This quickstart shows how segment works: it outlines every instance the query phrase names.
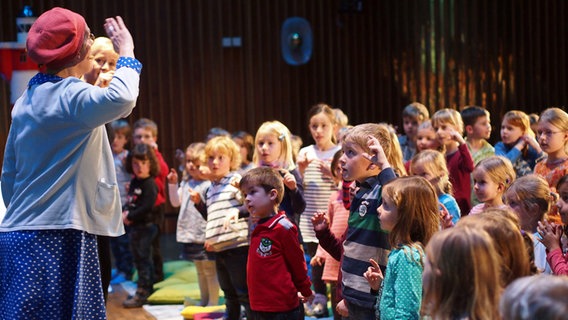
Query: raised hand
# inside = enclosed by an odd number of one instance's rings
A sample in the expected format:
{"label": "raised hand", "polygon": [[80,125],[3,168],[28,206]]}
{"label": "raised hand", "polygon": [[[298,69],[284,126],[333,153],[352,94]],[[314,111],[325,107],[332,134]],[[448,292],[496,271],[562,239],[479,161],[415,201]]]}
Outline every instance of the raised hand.
{"label": "raised hand", "polygon": [[380,268],[377,262],[373,259],[368,259],[371,264],[363,275],[368,282],[370,286],[373,290],[378,290],[382,281],[384,277]]}

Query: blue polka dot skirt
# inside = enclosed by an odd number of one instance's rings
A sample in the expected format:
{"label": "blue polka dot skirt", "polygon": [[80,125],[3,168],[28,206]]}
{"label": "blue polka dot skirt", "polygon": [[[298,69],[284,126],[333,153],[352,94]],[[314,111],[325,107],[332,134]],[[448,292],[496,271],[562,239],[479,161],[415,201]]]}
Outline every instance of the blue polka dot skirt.
{"label": "blue polka dot skirt", "polygon": [[96,236],[77,230],[60,230],[0,232],[0,319],[107,319],[101,281],[97,247]]}

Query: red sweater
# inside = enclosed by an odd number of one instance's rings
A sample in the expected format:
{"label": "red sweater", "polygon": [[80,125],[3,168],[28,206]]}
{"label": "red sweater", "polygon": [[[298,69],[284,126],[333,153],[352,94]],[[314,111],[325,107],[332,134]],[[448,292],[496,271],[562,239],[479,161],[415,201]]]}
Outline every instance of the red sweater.
{"label": "red sweater", "polygon": [[453,188],[453,195],[460,208],[462,216],[467,215],[471,209],[471,174],[474,168],[474,162],[466,143],[459,146],[457,151],[450,155],[446,155],[446,160],[449,173],[449,178]]}
{"label": "red sweater", "polygon": [[303,252],[298,241],[298,232],[296,226],[286,218],[285,213],[281,212],[266,221],[257,225],[252,233],[249,250],[247,268],[247,282],[251,310],[265,312],[286,312],[299,306],[298,291],[305,297],[312,295],[310,280],[307,275],[307,268]]}
{"label": "red sweater", "polygon": [[155,178],[155,182],[158,189],[158,194],[154,205],[155,207],[165,203],[166,199],[166,194],[165,189],[167,176],[169,172],[169,168],[158,149],[154,149],[157,158],[159,163],[160,169],[160,173]]}

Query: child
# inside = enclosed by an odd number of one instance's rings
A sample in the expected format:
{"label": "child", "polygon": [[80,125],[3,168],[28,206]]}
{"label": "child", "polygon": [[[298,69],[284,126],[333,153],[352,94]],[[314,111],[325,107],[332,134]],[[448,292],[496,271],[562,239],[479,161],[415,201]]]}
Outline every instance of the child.
{"label": "child", "polygon": [[[464,127],[466,134],[466,142],[473,159],[475,166],[482,160],[495,154],[495,149],[487,140],[491,135],[491,131],[490,114],[486,109],[476,106],[465,107],[461,112],[461,115],[464,123]],[[472,205],[476,205],[480,203],[472,189],[471,196]],[[472,186],[473,184],[473,177],[472,179]]]}
{"label": "child", "polygon": [[167,176],[169,172],[169,168],[163,157],[159,151],[157,143],[158,135],[158,129],[155,122],[146,118],[141,118],[134,123],[133,128],[133,143],[136,144],[144,143],[152,147],[159,162],[160,169],[159,173],[155,178],[156,185],[158,189],[158,195],[153,210],[156,224],[158,228],[158,233],[153,242],[152,247],[155,276],[155,281],[160,281],[164,279],[163,268],[163,260],[160,245],[161,225],[164,218],[164,206],[166,199],[166,194],[165,192]]}
{"label": "child", "polygon": [[[249,244],[249,231],[248,218],[242,215],[240,192],[236,186],[241,177],[236,171],[240,165],[240,149],[229,136],[224,135],[215,137],[208,141],[205,147],[207,162],[210,172],[209,176],[212,183],[208,189],[205,197],[202,201],[206,204],[207,218],[205,250],[216,252],[216,265],[219,284],[225,295],[226,315],[228,319],[240,319],[241,306],[244,307],[247,319],[251,318],[248,292],[246,267]],[[200,201],[195,201],[196,205],[201,206]]]}
{"label": "child", "polygon": [[489,234],[494,243],[495,250],[501,258],[500,263],[500,275],[501,283],[504,287],[516,279],[530,274],[530,263],[529,254],[519,226],[517,216],[508,209],[495,209],[493,208],[477,215],[471,215],[461,219],[457,226],[459,228],[464,228],[483,229]]}
{"label": "child", "polygon": [[247,171],[254,167],[253,161],[253,156],[255,145],[253,136],[247,132],[243,131],[239,131],[232,134],[232,138],[235,143],[240,147],[241,157],[241,165],[238,171],[239,174],[243,175]]}
{"label": "child", "polygon": [[[297,162],[298,168],[303,178],[306,207],[304,211],[300,216],[300,231],[304,244],[305,250],[311,260],[317,250],[318,242],[310,220],[316,211],[326,211],[328,199],[336,187],[331,175],[330,164],[332,157],[340,148],[336,143],[334,133],[335,125],[335,114],[330,106],[321,103],[313,106],[308,113],[309,130],[316,144],[302,148],[298,155]],[[327,294],[326,286],[321,277],[324,267],[319,265],[312,268],[311,279],[317,296],[314,300],[325,302]],[[321,309],[326,313],[321,316],[327,316],[327,309],[324,302]]]}
{"label": "child", "polygon": [[300,215],[304,210],[306,206],[306,202],[304,198],[304,188],[301,176],[293,161],[292,154],[291,134],[287,127],[279,121],[269,121],[262,124],[257,131],[254,141],[253,165],[258,166],[265,166],[277,169],[281,176],[285,187],[284,196],[283,200],[279,203],[279,210],[284,211],[288,219],[297,226]]}
{"label": "child", "polygon": [[[331,164],[332,172],[338,188],[330,197],[328,205],[327,218],[329,221],[329,228],[334,237],[338,239],[343,238],[347,228],[347,223],[349,215],[349,209],[344,206],[344,194],[341,188],[343,186],[341,177],[342,171],[339,160],[342,155],[341,149],[334,156]],[[340,320],[341,316],[336,312],[337,298],[336,291],[340,266],[340,262],[327,253],[321,246],[318,246],[318,250],[315,256],[309,263],[321,263],[322,259],[325,263],[322,278],[326,283],[330,284],[331,300],[331,305],[335,320]]]}
{"label": "child", "polygon": [[420,152],[427,149],[443,151],[442,146],[436,136],[436,132],[432,126],[431,120],[426,120],[418,126],[416,142],[417,152]]}
{"label": "child", "polygon": [[555,198],[551,192],[547,182],[542,177],[532,174],[521,177],[514,181],[505,193],[505,202],[517,215],[519,219],[521,229],[532,236],[534,256],[534,261],[536,266],[540,272],[551,273],[550,267],[546,261],[546,247],[537,239],[540,237],[537,231],[538,222],[542,222]]}
{"label": "child", "polygon": [[381,288],[377,301],[377,319],[420,319],[420,308],[422,296],[422,275],[424,264],[424,247],[439,227],[439,220],[437,200],[435,191],[429,182],[421,177],[404,177],[392,181],[383,188],[382,195],[383,201],[378,210],[381,229],[389,232],[389,238],[392,248],[388,258],[388,263],[384,278],[376,261],[370,259],[371,265],[364,275],[373,290],[377,291]]}
{"label": "child", "polygon": [[500,156],[492,156],[482,160],[476,166],[472,174],[474,182],[474,191],[477,198],[481,203],[472,208],[469,214],[477,214],[489,208],[498,208],[507,209],[507,205],[503,203],[503,196],[508,187],[515,179],[515,172],[510,162],[507,158]]}
{"label": "child", "polygon": [[416,139],[418,126],[423,122],[429,119],[429,113],[427,107],[418,102],[413,102],[405,107],[402,114],[404,134],[398,137],[399,143],[401,147],[404,162],[409,161],[413,157],[416,152]]}
{"label": "child", "polygon": [[435,319],[499,319],[497,308],[501,288],[499,274],[500,258],[494,247],[492,239],[486,231],[478,228],[458,228],[444,229],[433,236],[426,247],[426,257],[423,276],[423,286],[424,296],[422,305],[423,309],[423,315]]}
{"label": "child", "polygon": [[349,120],[347,115],[339,108],[333,108],[333,111],[335,115],[335,120],[336,126],[334,131],[335,141],[339,142],[341,140],[341,136],[344,131],[349,127]]}
{"label": "child", "polygon": [[344,254],[341,264],[343,301],[339,302],[337,307],[338,311],[342,316],[357,319],[375,319],[374,306],[375,298],[370,292],[370,288],[361,271],[369,266],[369,258],[373,258],[384,272],[390,247],[387,234],[381,227],[378,218],[373,214],[382,203],[381,194],[382,186],[395,178],[395,173],[390,163],[397,163],[398,169],[404,172],[402,164],[402,156],[396,138],[392,136],[386,126],[370,123],[358,125],[350,129],[345,133],[342,143],[343,154],[340,159],[342,170],[343,179],[349,181],[356,181],[359,188],[351,204],[348,227],[343,244]]}
{"label": "child", "polygon": [[449,179],[449,175],[444,156],[441,152],[434,150],[424,150],[416,154],[411,161],[410,170],[410,174],[420,176],[426,178],[433,186],[436,192],[439,202],[447,211],[451,216],[451,220],[454,225],[458,222],[461,216],[460,209],[456,201],[451,194],[452,188]]}
{"label": "child", "polygon": [[547,247],[547,261],[555,275],[568,275],[568,256],[564,255],[565,245],[565,237],[568,236],[567,228],[565,226],[568,225],[568,176],[564,176],[559,181],[556,187],[558,194],[558,199],[557,204],[560,217],[564,226],[545,221],[543,223],[539,222],[538,232],[541,238],[541,242]]}
{"label": "child", "polygon": [[217,305],[219,296],[219,285],[216,272],[215,258],[213,253],[205,251],[204,245],[205,241],[205,231],[208,218],[200,213],[193,201],[199,202],[201,198],[205,198],[205,193],[211,183],[206,178],[200,169],[205,159],[205,143],[196,142],[187,147],[185,155],[185,170],[189,179],[181,182],[178,189],[178,174],[173,168],[167,176],[170,200],[173,207],[180,207],[177,224],[176,237],[177,242],[183,243],[183,258],[193,261],[197,272],[201,298],[200,305],[205,306]]}
{"label": "child", "polygon": [[94,41],[91,47],[92,65],[92,69],[87,73],[83,75],[83,80],[91,84],[104,88],[108,87],[116,69],[116,66],[119,56],[117,52],[115,52],[112,41],[106,37],[97,37]]}
{"label": "child", "polygon": [[250,289],[250,304],[252,319],[258,320],[281,319],[304,319],[303,309],[298,298],[299,291],[301,298],[307,300],[313,299],[310,280],[307,274],[307,268],[304,256],[298,238],[297,228],[286,216],[283,212],[278,212],[277,208],[284,195],[284,186],[280,174],[272,168],[258,167],[247,172],[241,181],[240,187],[245,199],[245,204],[251,216],[258,221],[252,233],[247,264],[247,284]]}
{"label": "child", "polygon": [[133,308],[142,307],[146,302],[153,290],[154,278],[154,265],[152,259],[152,243],[158,232],[158,228],[154,221],[153,207],[158,193],[154,178],[159,174],[159,164],[152,147],[144,144],[136,144],[128,155],[126,162],[126,170],[134,176],[129,185],[128,199],[123,209],[123,220],[125,225],[130,227],[128,235],[134,259],[134,263],[138,273],[137,289],[135,295],[122,303],[125,308]]}
{"label": "child", "polygon": [[[114,133],[114,138],[111,147],[113,153],[114,163],[121,201],[122,205],[127,203],[128,186],[132,177],[126,170],[126,159],[129,152],[125,147],[131,135],[131,128],[127,121],[123,120],[116,120],[111,123],[111,127]],[[111,284],[117,284],[131,279],[133,271],[132,253],[129,246],[128,235],[124,235],[110,238],[110,244],[117,272],[111,280]]]}
{"label": "child", "polygon": [[[547,156],[544,160],[537,163],[534,169],[534,173],[544,178],[548,183],[552,191],[556,191],[555,187],[561,177],[568,174],[568,155],[567,151],[568,133],[568,114],[564,111],[558,108],[549,108],[542,113],[538,124],[537,138],[540,146]],[[560,220],[555,206],[549,214],[549,220],[558,223]]]}
{"label": "child", "polygon": [[436,131],[437,137],[444,149],[449,176],[451,182],[453,187],[453,194],[460,208],[460,212],[465,215],[471,210],[471,179],[470,175],[474,168],[474,163],[466,143],[462,136],[463,132],[463,124],[460,113],[453,109],[441,109],[436,112],[432,119],[432,125]]}
{"label": "child", "polygon": [[506,113],[503,117],[500,134],[502,140],[495,145],[495,155],[504,156],[510,160],[515,170],[517,178],[532,173],[536,162],[544,154],[534,137],[534,134],[530,127],[529,118],[524,112],[517,110],[513,110]]}
{"label": "child", "polygon": [[568,306],[565,299],[568,295],[568,278],[548,275],[535,275],[528,277],[524,277],[516,280],[506,288],[502,295],[499,307],[501,314],[501,319],[531,320],[536,319],[565,319],[568,312]]}

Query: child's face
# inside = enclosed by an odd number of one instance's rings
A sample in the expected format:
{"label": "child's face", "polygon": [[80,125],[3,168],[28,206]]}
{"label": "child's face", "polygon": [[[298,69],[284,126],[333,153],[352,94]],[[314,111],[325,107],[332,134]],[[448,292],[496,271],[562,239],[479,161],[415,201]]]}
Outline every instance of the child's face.
{"label": "child's face", "polygon": [[260,135],[256,142],[257,151],[261,165],[266,165],[271,166],[276,163],[279,159],[281,154],[282,144],[280,140],[276,136],[272,134]]}
{"label": "child's face", "polygon": [[381,229],[389,232],[393,230],[398,220],[398,213],[396,205],[392,200],[383,193],[382,204],[377,209],[378,217],[380,221],[380,225]]}
{"label": "child's face", "polygon": [[132,169],[135,176],[139,179],[144,179],[150,177],[150,161],[148,160],[142,160],[134,158],[132,158]]}
{"label": "child's face", "polygon": [[188,151],[189,152],[186,152],[185,160],[186,158],[185,168],[186,172],[194,179],[199,180],[201,180],[203,175],[201,171],[199,170],[201,165],[200,161],[196,159],[192,153]]}
{"label": "child's face", "polygon": [[331,121],[328,116],[323,113],[320,113],[315,115],[310,118],[309,126],[310,132],[317,146],[321,147],[325,147],[332,144],[332,137],[334,133],[334,127]]}
{"label": "child's face", "polygon": [[501,127],[500,133],[502,142],[507,145],[513,144],[517,142],[525,133],[522,131],[521,127],[515,126],[510,123],[506,120],[503,120]]}
{"label": "child's face", "polygon": [[231,170],[231,160],[229,156],[225,154],[218,151],[214,151],[207,155],[207,165],[210,170],[210,178],[214,181],[218,181],[227,175]]}
{"label": "child's face", "polygon": [[474,182],[474,192],[479,201],[484,203],[489,202],[490,203],[501,198],[503,189],[501,185],[493,181],[484,170],[475,169],[472,175]]}
{"label": "child's face", "polygon": [[155,146],[156,144],[156,138],[153,134],[152,130],[145,128],[138,128],[134,130],[133,137],[133,142],[134,144],[138,144],[142,143],[151,146]]}
{"label": "child's face", "polygon": [[519,218],[521,229],[528,232],[535,232],[537,226],[536,222],[537,221],[533,222],[534,218],[538,213],[531,207],[527,207],[522,201],[518,199],[513,195],[512,195],[507,192],[505,196],[505,201],[510,208],[512,209]]}
{"label": "child's face", "polygon": [[477,139],[489,139],[491,134],[491,126],[489,118],[486,116],[482,116],[477,118],[477,119],[472,127],[472,135],[471,133],[472,138]]}
{"label": "child's face", "polygon": [[410,117],[403,117],[403,127],[405,134],[408,138],[408,139],[412,140],[416,137],[419,124],[418,120],[414,118]]}
{"label": "child's face", "polygon": [[245,204],[251,216],[259,218],[266,218],[275,213],[275,202],[277,198],[277,191],[274,189],[272,189],[267,193],[263,187],[257,186],[251,186],[244,189],[243,191],[245,196]]}
{"label": "child's face", "polygon": [[371,175],[368,171],[368,169],[371,164],[371,162],[362,155],[364,151],[358,144],[351,142],[346,142],[342,144],[343,155],[340,158],[339,162],[341,166],[342,170],[342,176],[344,180],[349,181],[357,181],[362,182]]}
{"label": "child's face", "polygon": [[429,181],[429,182],[435,186],[434,181],[437,177],[432,174],[424,165],[423,163],[419,163],[412,165],[412,169],[413,175],[419,176],[424,178]]}
{"label": "child's face", "polygon": [[428,128],[418,130],[417,135],[417,142],[416,140],[417,148],[417,152],[429,149],[436,150],[440,147],[440,143],[437,138],[436,133],[432,128]]}
{"label": "child's face", "polygon": [[115,131],[114,138],[112,145],[112,149],[113,153],[117,154],[123,151],[125,146],[128,141],[125,135],[121,133]]}
{"label": "child's face", "polygon": [[557,190],[559,197],[557,203],[558,210],[561,218],[562,223],[566,225],[568,224],[568,183],[563,183],[565,184],[560,185]]}
{"label": "child's face", "polygon": [[542,150],[548,154],[552,153],[556,153],[564,150],[566,142],[568,141],[568,134],[557,127],[548,122],[540,122],[538,125],[537,136],[539,144]]}
{"label": "child's face", "polygon": [[448,123],[440,123],[439,122],[438,127],[435,127],[436,133],[437,138],[440,144],[443,145],[447,146],[454,142],[453,138],[452,137],[452,132],[457,131],[456,128],[452,124]]}

